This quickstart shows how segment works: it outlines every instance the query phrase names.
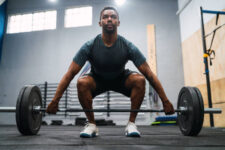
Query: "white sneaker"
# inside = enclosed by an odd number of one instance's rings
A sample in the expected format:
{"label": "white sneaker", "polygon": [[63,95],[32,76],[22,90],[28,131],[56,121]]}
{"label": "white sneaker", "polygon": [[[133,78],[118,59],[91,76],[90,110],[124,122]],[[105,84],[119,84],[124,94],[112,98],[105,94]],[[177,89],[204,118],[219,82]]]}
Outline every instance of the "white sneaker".
{"label": "white sneaker", "polygon": [[125,129],[125,135],[129,137],[140,137],[140,133],[137,129],[137,127],[134,123],[129,121]]}
{"label": "white sneaker", "polygon": [[83,131],[80,132],[80,137],[85,138],[90,138],[95,137],[99,135],[98,130],[98,129],[95,124],[91,123],[87,123],[84,128]]}

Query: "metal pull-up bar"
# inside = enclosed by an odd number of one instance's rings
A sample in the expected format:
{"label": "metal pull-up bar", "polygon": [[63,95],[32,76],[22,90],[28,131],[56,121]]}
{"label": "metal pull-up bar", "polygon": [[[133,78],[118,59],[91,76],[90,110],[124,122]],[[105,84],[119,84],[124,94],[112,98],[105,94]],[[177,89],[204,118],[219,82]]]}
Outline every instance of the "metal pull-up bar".
{"label": "metal pull-up bar", "polygon": [[[217,11],[207,10],[203,10],[201,6],[200,8],[201,18],[201,27],[202,35],[203,51],[204,55],[203,55],[205,67],[205,71],[207,87],[208,98],[208,102],[209,108],[212,108],[212,102],[210,82],[210,77],[208,65],[208,55],[206,47],[206,42],[205,37],[206,39],[204,25],[203,15],[204,13],[215,14],[217,15],[217,19],[219,14],[220,15],[225,15],[225,12],[223,11]],[[214,127],[214,123],[213,114],[210,114],[210,126],[213,127]],[[216,29],[214,32],[214,36],[215,34]]]}
{"label": "metal pull-up bar", "polygon": [[217,14],[225,15],[225,12],[223,11],[218,11],[206,10],[202,10],[202,13]]}

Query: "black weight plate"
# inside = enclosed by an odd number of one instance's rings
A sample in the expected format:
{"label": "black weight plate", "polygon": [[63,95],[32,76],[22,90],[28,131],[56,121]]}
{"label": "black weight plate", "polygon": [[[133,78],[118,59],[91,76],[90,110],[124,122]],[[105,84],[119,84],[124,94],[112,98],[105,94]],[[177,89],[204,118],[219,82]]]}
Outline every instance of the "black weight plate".
{"label": "black weight plate", "polygon": [[191,99],[189,98],[188,98],[190,94],[188,93],[189,89],[188,91],[187,87],[183,87],[179,93],[178,100],[178,105],[177,103],[178,110],[180,106],[185,107],[189,110],[188,111],[184,113],[178,112],[178,124],[182,133],[182,134],[187,135],[189,131],[190,133],[190,128],[192,125],[192,120],[194,119],[189,118],[189,116],[193,116],[192,115],[190,111],[192,109],[188,108],[190,107],[188,103],[188,99]]}
{"label": "black weight plate", "polygon": [[19,109],[21,110],[18,110],[20,118],[18,128],[19,126],[19,131],[24,135],[33,135],[37,134],[40,128],[42,120],[42,115],[41,111],[39,112],[34,112],[32,111],[34,106],[42,106],[42,102],[40,90],[37,86],[27,86],[24,91],[23,94],[23,95],[20,101],[20,105]]}
{"label": "black weight plate", "polygon": [[198,116],[196,122],[197,125],[194,127],[193,131],[193,135],[198,135],[202,128],[204,119],[204,104],[202,96],[200,90],[198,88],[194,87],[194,89],[197,95],[199,104],[199,109],[198,107],[199,111]]}
{"label": "black weight plate", "polygon": [[[202,127],[202,119],[204,116],[204,106],[202,111],[202,106],[200,105],[201,101],[200,103],[201,98],[198,92],[196,92],[196,89],[192,87],[183,87],[180,92],[178,98],[178,105],[177,103],[178,110],[180,106],[188,108],[187,109],[187,112],[183,113],[178,112],[178,123],[181,131],[184,135],[189,136],[197,136],[200,131]],[[203,111],[203,116],[202,114]]]}
{"label": "black weight plate", "polygon": [[27,88],[25,87],[23,87],[20,91],[17,99],[16,110],[16,115],[15,113],[16,117],[16,121],[17,127],[20,132],[21,133],[22,133],[23,127],[21,127],[22,122],[21,121],[21,116],[22,116],[20,112],[21,108],[21,103],[25,89]]}

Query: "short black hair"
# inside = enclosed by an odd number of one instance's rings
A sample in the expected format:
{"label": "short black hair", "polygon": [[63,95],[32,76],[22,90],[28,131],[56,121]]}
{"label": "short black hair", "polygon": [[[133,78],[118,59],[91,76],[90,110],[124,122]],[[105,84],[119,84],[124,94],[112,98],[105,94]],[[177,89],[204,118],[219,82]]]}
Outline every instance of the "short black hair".
{"label": "short black hair", "polygon": [[116,9],[116,8],[110,6],[106,6],[108,7],[105,7],[101,10],[100,15],[100,21],[101,19],[102,13],[106,10],[114,10],[116,13],[118,17],[119,20],[119,14],[117,10]]}

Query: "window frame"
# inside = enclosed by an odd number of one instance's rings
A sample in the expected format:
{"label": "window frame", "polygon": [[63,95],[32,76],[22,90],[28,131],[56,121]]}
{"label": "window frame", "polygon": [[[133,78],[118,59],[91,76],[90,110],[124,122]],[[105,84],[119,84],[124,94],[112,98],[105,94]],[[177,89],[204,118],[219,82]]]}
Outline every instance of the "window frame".
{"label": "window frame", "polygon": [[[56,9],[49,9],[47,10],[41,10],[30,12],[19,13],[11,14],[8,15],[7,22],[6,34],[13,34],[22,33],[33,32],[40,31],[53,30],[57,29],[57,17],[58,13]],[[34,14],[39,13],[44,13],[44,17],[46,17],[45,16],[47,12],[54,12],[55,14],[54,13],[55,18],[53,19],[54,21],[54,23],[52,27],[51,28],[47,28],[45,27],[49,25],[43,25],[42,29],[35,29],[34,24]],[[28,15],[32,15],[31,24],[31,30],[25,31],[22,29],[21,29],[22,27],[21,26],[25,23],[20,20],[20,21],[21,22],[17,23],[19,27],[18,28],[20,29],[10,29],[16,26],[12,24],[11,17],[15,17],[21,15],[19,16]],[[46,18],[43,18],[45,24],[47,20],[48,21],[48,19],[46,20],[44,19]]]}
{"label": "window frame", "polygon": [[[86,6],[73,6],[65,8],[64,13],[64,28],[69,29],[70,28],[85,27],[92,26],[93,24],[93,7],[89,5],[84,5]],[[70,9],[80,9],[83,8],[90,8],[91,14],[90,13],[91,17],[89,21],[90,22],[83,25],[74,25],[76,26],[72,25],[66,25],[67,23],[67,18],[68,20],[67,15],[67,11]]]}

